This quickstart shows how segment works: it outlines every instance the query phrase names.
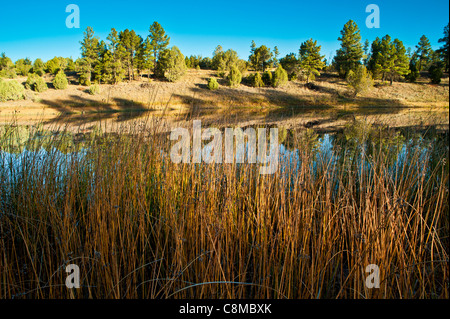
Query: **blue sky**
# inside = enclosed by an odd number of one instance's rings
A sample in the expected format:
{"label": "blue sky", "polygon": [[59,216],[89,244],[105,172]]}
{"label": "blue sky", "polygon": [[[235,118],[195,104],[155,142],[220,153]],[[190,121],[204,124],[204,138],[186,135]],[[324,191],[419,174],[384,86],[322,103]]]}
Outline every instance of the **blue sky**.
{"label": "blue sky", "polygon": [[[251,40],[255,40],[257,46],[264,44],[272,48],[277,44],[281,57],[291,52],[297,53],[301,43],[310,38],[315,38],[322,47],[322,54],[328,57],[334,54],[339,45],[338,37],[343,26],[350,18],[360,26],[363,42],[366,38],[370,41],[386,34],[403,41],[406,47],[414,47],[423,33],[427,36],[435,49],[439,47],[438,39],[442,37],[444,27],[449,21],[449,2],[445,0],[420,0],[398,1],[375,0],[365,1],[360,0],[270,1],[262,0],[256,1],[238,0],[216,1],[212,0],[184,1],[135,1],[131,0],[87,1],[82,0],[34,1],[24,1],[19,2],[7,1],[2,2],[0,14],[0,52],[4,52],[14,61],[20,58],[28,57],[33,60],[39,57],[45,61],[55,56],[73,57],[75,59],[80,56],[80,41],[87,26],[92,26],[98,37],[105,40],[112,26],[118,30],[133,29],[143,37],[147,36],[149,27],[153,21],[159,21],[171,38],[170,44],[178,46],[185,55],[198,54],[210,57],[215,47],[219,44],[225,49],[231,48],[237,51],[241,58],[248,59]],[[80,9],[80,29],[67,29],[65,22],[68,15],[64,10],[68,4],[77,4]],[[365,12],[366,6],[373,3],[380,7],[380,29],[370,29],[365,26],[366,17],[370,14]]]}

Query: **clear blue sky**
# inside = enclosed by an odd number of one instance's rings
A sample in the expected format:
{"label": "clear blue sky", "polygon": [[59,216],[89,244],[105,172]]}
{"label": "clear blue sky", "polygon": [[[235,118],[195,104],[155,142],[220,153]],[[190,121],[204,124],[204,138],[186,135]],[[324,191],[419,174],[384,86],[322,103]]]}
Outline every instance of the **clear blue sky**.
{"label": "clear blue sky", "polygon": [[[403,41],[406,47],[414,47],[424,33],[430,40],[433,48],[439,48],[438,39],[442,37],[444,27],[449,21],[449,0],[417,0],[401,1],[373,0],[365,1],[359,0],[271,1],[261,0],[257,1],[237,0],[180,1],[176,0],[168,1],[134,1],[130,0],[88,1],[83,0],[33,1],[2,1],[0,15],[0,52],[4,52],[14,61],[20,58],[28,57],[34,60],[39,57],[45,61],[55,56],[73,57],[75,59],[80,56],[80,41],[87,26],[92,26],[97,36],[104,40],[113,26],[116,30],[133,29],[143,37],[147,37],[149,25],[158,20],[171,38],[171,45],[177,45],[185,55],[198,54],[210,57],[215,47],[220,43],[224,49],[232,48],[237,51],[241,58],[248,59],[251,40],[255,40],[257,45],[264,44],[272,48],[277,45],[282,56],[292,52],[297,53],[301,43],[312,36],[322,47],[322,54],[329,58],[339,46],[338,38],[343,25],[350,19],[354,20],[360,28],[363,41],[367,38],[371,41],[386,34]],[[365,12],[366,5],[374,3],[380,7],[381,24],[379,29],[368,29],[365,24],[366,18],[369,14]],[[65,12],[66,6],[73,3],[80,7],[80,29],[68,29],[65,24],[66,18],[69,14]]]}

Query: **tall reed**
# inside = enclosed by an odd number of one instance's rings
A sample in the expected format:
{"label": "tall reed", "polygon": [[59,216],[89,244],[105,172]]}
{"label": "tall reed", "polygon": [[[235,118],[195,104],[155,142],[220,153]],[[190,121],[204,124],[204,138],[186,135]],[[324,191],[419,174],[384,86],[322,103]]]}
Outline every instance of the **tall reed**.
{"label": "tall reed", "polygon": [[[79,148],[75,145],[65,155],[59,151],[67,132],[62,131],[45,137],[39,129],[32,133],[27,149],[18,155],[9,155],[3,150],[0,172],[0,298],[449,298],[448,247],[449,226],[448,221],[448,148],[437,143],[426,148],[406,146],[399,151],[382,143],[369,143],[363,135],[349,138],[327,155],[317,152],[305,134],[292,134],[289,142],[292,148],[300,150],[273,175],[260,175],[256,164],[173,164],[168,155],[171,144],[165,132],[149,127],[135,127],[117,134],[91,134],[87,147]],[[80,266],[81,289],[68,289],[65,285],[67,264]],[[375,263],[380,269],[380,289],[366,288],[366,267]]]}

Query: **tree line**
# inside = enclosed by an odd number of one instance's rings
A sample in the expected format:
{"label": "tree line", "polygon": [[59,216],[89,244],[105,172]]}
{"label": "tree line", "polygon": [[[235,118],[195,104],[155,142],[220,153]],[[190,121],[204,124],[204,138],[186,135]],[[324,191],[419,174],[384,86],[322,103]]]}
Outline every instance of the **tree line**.
{"label": "tree line", "polygon": [[[340,32],[340,46],[332,61],[327,61],[321,53],[321,46],[312,38],[300,44],[298,54],[290,53],[279,59],[279,50],[276,46],[272,49],[264,45],[257,46],[252,40],[248,60],[241,59],[233,49],[224,50],[219,44],[215,49],[211,58],[193,55],[186,58],[176,46],[169,47],[170,38],[158,22],[153,22],[149,29],[149,34],[144,38],[132,30],[117,31],[113,27],[105,41],[98,38],[90,26],[85,31],[81,43],[81,57],[74,61],[70,58],[56,57],[44,63],[40,58],[33,62],[29,59],[20,59],[13,63],[4,53],[0,55],[0,77],[13,78],[18,75],[29,76],[27,87],[38,90],[46,89],[39,78],[46,74],[58,75],[58,85],[64,88],[65,74],[70,72],[78,74],[79,84],[89,86],[93,83],[105,83],[114,84],[127,80],[135,80],[144,76],[176,81],[184,75],[187,68],[206,69],[216,70],[218,75],[226,79],[231,87],[238,85],[243,79],[242,75],[249,70],[254,71],[245,79],[251,86],[280,86],[288,80],[298,79],[310,82],[324,70],[335,71],[342,77],[350,81],[356,78],[366,77],[390,82],[402,80],[416,81],[422,71],[428,71],[432,83],[439,83],[444,71],[448,73],[449,55],[449,26],[444,27],[444,37],[438,40],[443,46],[438,50],[433,50],[427,37],[423,34],[414,50],[405,47],[400,39],[393,39],[388,35],[376,39],[370,44],[368,40],[362,43],[360,31],[356,23],[350,19]],[[212,80],[211,89],[216,86]]]}

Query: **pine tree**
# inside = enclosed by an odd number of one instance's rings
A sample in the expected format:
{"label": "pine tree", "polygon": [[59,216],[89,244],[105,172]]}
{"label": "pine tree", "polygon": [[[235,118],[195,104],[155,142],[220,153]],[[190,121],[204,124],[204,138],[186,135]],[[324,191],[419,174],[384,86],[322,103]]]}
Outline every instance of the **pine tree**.
{"label": "pine tree", "polygon": [[376,60],[375,64],[375,68],[378,72],[382,74],[382,81],[386,81],[389,77],[390,73],[394,68],[395,60],[395,45],[391,42],[391,38],[388,34],[382,38],[380,45],[379,51],[376,57],[374,57]]}
{"label": "pine tree", "polygon": [[100,46],[100,42],[98,38],[94,36],[94,32],[92,27],[88,27],[84,33],[84,39],[80,42],[81,46],[81,54],[83,61],[82,67],[80,71],[83,73],[82,78],[90,82],[92,78],[92,74],[94,71],[95,67],[99,62]]}
{"label": "pine tree", "polygon": [[364,47],[363,48],[364,52],[363,63],[366,67],[368,66],[368,62],[370,59],[370,52],[369,48],[370,44],[368,39],[366,39],[364,43]]}
{"label": "pine tree", "polygon": [[28,74],[32,68],[32,63],[28,58],[26,59],[20,59],[16,61],[15,65],[16,73],[21,75],[24,76],[28,75]]}
{"label": "pine tree", "polygon": [[263,81],[260,73],[258,71],[257,73],[250,75],[249,80],[251,86],[254,87],[262,87],[264,86],[264,82]]}
{"label": "pine tree", "polygon": [[418,67],[419,73],[423,68],[429,61],[432,53],[432,49],[430,43],[428,39],[424,34],[420,39],[419,43],[416,46],[416,53],[418,57]]}
{"label": "pine tree", "polygon": [[287,71],[289,79],[291,79],[291,80],[296,78],[299,72],[299,63],[294,53],[291,53],[280,59],[279,64]]}
{"label": "pine tree", "polygon": [[39,58],[34,61],[32,69],[32,72],[40,76],[44,75],[45,71],[44,72],[45,66],[45,65],[43,61]]}
{"label": "pine tree", "polygon": [[275,46],[273,52],[273,67],[277,67],[279,62],[278,60],[279,52],[278,48],[279,47]]}
{"label": "pine tree", "polygon": [[174,82],[181,78],[185,74],[186,70],[186,66],[183,54],[181,52],[175,45],[170,49],[166,49],[160,53],[156,68],[156,76],[163,77],[169,81]]}
{"label": "pine tree", "polygon": [[253,41],[252,42],[252,53],[249,58],[249,61],[252,67],[255,71],[262,71],[264,72],[268,66],[270,66],[273,62],[272,58],[273,54],[270,49],[263,45],[257,48]]}
{"label": "pine tree", "polygon": [[216,70],[220,70],[219,69],[222,63],[223,55],[224,54],[223,49],[221,45],[218,45],[215,49],[213,53],[213,55],[211,65],[212,69]]}
{"label": "pine tree", "polygon": [[407,51],[403,44],[399,39],[395,39],[394,41],[395,51],[396,51],[395,55],[394,68],[391,73],[391,83],[392,85],[392,80],[396,77],[401,77],[401,78],[405,77],[410,73],[409,68],[409,58],[407,54]]}
{"label": "pine tree", "polygon": [[137,53],[140,46],[143,40],[141,36],[137,35],[134,30],[130,30],[126,29],[126,30],[120,32],[119,37],[121,46],[125,49],[124,60],[124,66],[127,70],[129,80],[133,80],[135,79],[134,75],[134,71],[136,63]]}
{"label": "pine tree", "polygon": [[444,37],[438,40],[439,43],[443,43],[443,45],[438,51],[444,63],[445,70],[448,74],[449,68],[449,40],[450,42],[449,35],[449,24],[447,24],[447,25],[444,29]]}
{"label": "pine tree", "polygon": [[320,75],[319,69],[320,71],[325,65],[324,60],[323,62],[324,56],[320,56],[321,45],[317,46],[317,41],[310,39],[301,44],[299,51],[299,63],[300,67],[305,73],[307,77],[307,83],[316,76]]}
{"label": "pine tree", "polygon": [[389,80],[391,85],[394,79],[401,77],[402,78],[410,73],[409,66],[409,58],[406,53],[407,53],[406,49],[401,41],[397,39],[391,41],[391,36],[387,35],[380,40],[377,38],[372,45],[372,55],[368,65],[371,67],[374,74],[382,74],[382,81]]}
{"label": "pine tree", "polygon": [[254,40],[252,40],[251,45],[250,53],[251,53],[248,60],[250,63],[251,67],[255,70],[256,70],[257,62],[255,60],[256,56],[255,53],[257,46],[256,48],[256,44]]}
{"label": "pine tree", "polygon": [[377,65],[378,55],[381,50],[381,39],[378,37],[372,42],[371,47],[370,57],[367,63],[367,69],[371,71],[374,79],[377,79],[381,76],[380,71],[377,67]]}
{"label": "pine tree", "polygon": [[149,30],[150,33],[148,37],[149,41],[148,40],[149,49],[153,56],[154,66],[154,72],[156,72],[156,63],[159,59],[160,53],[168,47],[170,41],[170,37],[165,34],[165,31],[159,23],[155,21],[150,27]]}
{"label": "pine tree", "polygon": [[345,27],[341,31],[341,35],[338,39],[341,43],[341,48],[337,52],[334,62],[335,66],[339,73],[342,77],[346,77],[346,76],[350,70],[356,70],[357,66],[361,65],[361,60],[363,57],[364,51],[361,42],[361,38],[360,31],[357,25],[354,21],[350,20],[343,26]]}
{"label": "pine tree", "polygon": [[230,72],[231,68],[235,66],[242,72],[246,66],[242,63],[241,63],[238,55],[236,51],[229,49],[224,52],[220,45],[216,47],[216,48],[213,54],[212,65],[213,69],[217,70],[219,75],[223,77],[229,72]]}
{"label": "pine tree", "polygon": [[349,86],[353,91],[353,94],[355,98],[358,94],[363,93],[368,90],[373,86],[373,83],[372,78],[370,74],[367,70],[365,66],[361,65],[359,65],[356,69],[355,71],[351,70],[349,72],[346,78],[347,81]]}
{"label": "pine tree", "polygon": [[228,80],[230,87],[236,87],[240,84],[242,79],[242,75],[237,66],[233,65],[231,68],[227,78],[228,78]]}
{"label": "pine tree", "polygon": [[64,72],[61,69],[57,74],[52,82],[55,89],[60,90],[66,89],[68,85],[68,81],[66,76]]}
{"label": "pine tree", "polygon": [[281,65],[279,66],[278,66],[273,75],[272,82],[272,86],[274,87],[278,87],[282,86],[288,82],[288,77],[287,72],[283,69]]}
{"label": "pine tree", "polygon": [[125,71],[123,65],[126,54],[126,50],[122,45],[119,37],[119,33],[113,28],[107,38],[108,41],[107,46],[108,51],[103,58],[104,60],[104,66],[103,66],[105,81],[109,83],[115,84],[120,82],[124,79]]}

